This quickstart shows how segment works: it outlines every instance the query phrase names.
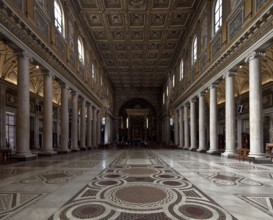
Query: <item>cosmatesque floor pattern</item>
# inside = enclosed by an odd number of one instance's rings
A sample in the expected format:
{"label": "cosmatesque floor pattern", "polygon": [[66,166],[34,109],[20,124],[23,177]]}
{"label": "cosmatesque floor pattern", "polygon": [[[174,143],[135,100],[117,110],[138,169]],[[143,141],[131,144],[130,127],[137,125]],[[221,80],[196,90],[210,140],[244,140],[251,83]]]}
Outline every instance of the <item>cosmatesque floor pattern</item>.
{"label": "cosmatesque floor pattern", "polygon": [[112,150],[94,150],[55,156],[47,158],[41,158],[35,161],[21,162],[0,166],[0,219],[25,220],[53,220],[88,219],[105,220],[109,219],[126,220],[170,220],[199,219],[222,220],[266,220],[273,219],[273,167],[266,165],[255,165],[233,159],[223,158],[216,156],[181,150],[116,149]]}

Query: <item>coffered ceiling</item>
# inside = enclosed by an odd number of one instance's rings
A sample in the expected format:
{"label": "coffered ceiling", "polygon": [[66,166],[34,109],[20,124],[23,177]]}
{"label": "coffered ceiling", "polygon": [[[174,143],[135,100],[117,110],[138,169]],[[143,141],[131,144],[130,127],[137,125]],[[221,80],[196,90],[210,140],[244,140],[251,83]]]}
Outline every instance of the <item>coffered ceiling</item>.
{"label": "coffered ceiling", "polygon": [[198,0],[79,0],[75,0],[75,5],[89,35],[101,57],[103,64],[108,72],[113,83],[114,87],[160,87],[169,70],[172,60],[179,51],[180,45],[188,27],[191,18]]}

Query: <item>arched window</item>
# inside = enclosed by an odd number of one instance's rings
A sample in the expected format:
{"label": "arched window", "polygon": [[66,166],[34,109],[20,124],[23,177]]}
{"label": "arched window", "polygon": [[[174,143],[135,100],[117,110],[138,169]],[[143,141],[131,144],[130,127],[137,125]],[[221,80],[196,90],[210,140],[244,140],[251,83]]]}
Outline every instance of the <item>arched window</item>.
{"label": "arched window", "polygon": [[175,74],[173,74],[172,79],[172,86],[174,89],[175,85]]}
{"label": "arched window", "polygon": [[192,64],[194,64],[197,60],[197,36],[195,35],[193,39],[192,48]]}
{"label": "arched window", "polygon": [[183,59],[181,59],[180,64],[180,82],[184,77],[184,66]]}
{"label": "arched window", "polygon": [[78,57],[81,63],[84,64],[84,49],[82,40],[79,36],[78,41]]}
{"label": "arched window", "polygon": [[215,33],[219,30],[222,25],[222,0],[216,0],[214,10],[214,33]]}
{"label": "arched window", "polygon": [[65,36],[64,25],[64,13],[61,3],[60,4],[59,0],[54,0],[54,11],[55,25],[59,32],[64,36]]}

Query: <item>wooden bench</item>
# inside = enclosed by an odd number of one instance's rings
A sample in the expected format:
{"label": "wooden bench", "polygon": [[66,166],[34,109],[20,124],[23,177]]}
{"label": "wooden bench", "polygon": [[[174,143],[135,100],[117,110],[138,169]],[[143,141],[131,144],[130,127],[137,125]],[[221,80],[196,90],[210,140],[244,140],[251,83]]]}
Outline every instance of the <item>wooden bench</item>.
{"label": "wooden bench", "polygon": [[250,150],[247,148],[241,148],[239,151],[239,153],[238,158],[240,162],[242,160],[243,162],[246,158],[249,162],[250,164],[251,160],[253,163],[255,159],[255,157],[250,157],[249,154]]}

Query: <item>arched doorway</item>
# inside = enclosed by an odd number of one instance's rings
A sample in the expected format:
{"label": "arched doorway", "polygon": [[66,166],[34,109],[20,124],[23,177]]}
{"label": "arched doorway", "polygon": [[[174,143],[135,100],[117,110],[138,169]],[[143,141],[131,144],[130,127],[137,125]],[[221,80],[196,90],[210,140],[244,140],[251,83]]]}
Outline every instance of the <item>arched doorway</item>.
{"label": "arched doorway", "polygon": [[119,142],[127,142],[129,146],[140,146],[144,145],[144,143],[148,141],[153,142],[157,142],[157,121],[156,112],[152,104],[144,99],[138,98],[127,101],[122,106],[119,111],[119,128],[118,132]]}

